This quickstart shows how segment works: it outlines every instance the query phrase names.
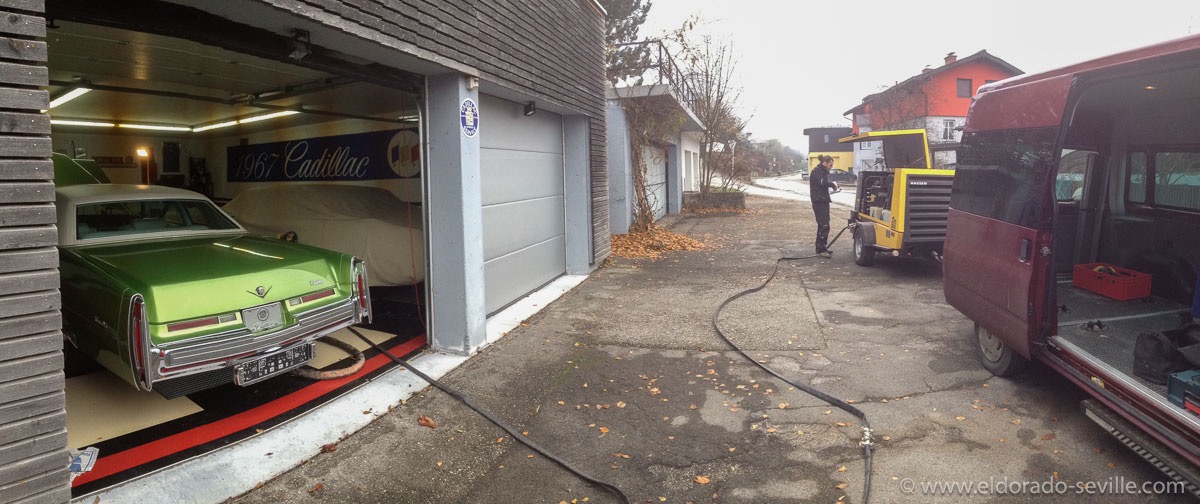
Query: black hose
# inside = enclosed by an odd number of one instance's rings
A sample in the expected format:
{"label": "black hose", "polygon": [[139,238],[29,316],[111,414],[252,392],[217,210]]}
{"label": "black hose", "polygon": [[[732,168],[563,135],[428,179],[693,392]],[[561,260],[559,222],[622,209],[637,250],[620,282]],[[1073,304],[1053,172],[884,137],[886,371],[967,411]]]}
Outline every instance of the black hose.
{"label": "black hose", "polygon": [[[780,380],[851,414],[860,419],[862,423],[862,437],[860,444],[864,451],[865,472],[863,496],[863,504],[869,501],[872,471],[872,448],[871,431],[869,423],[864,412],[852,405],[809,386],[794,381],[784,376],[750,356],[734,343],[729,338],[721,329],[718,322],[722,310],[731,302],[746,295],[761,291],[771,282],[778,272],[780,264],[785,261],[803,260],[827,256],[816,254],[810,256],[790,257],[782,257],[776,260],[773,271],[761,285],[739,292],[722,302],[715,311],[712,321],[713,327],[720,338],[728,345],[749,361]],[[831,246],[851,226],[847,226],[841,230],[827,246]]]}
{"label": "black hose", "polygon": [[410,365],[407,361],[398,358],[369,339],[351,326],[350,331],[401,366],[411,371],[423,380],[449,395],[457,399],[478,413],[509,434],[515,439],[584,480],[610,492],[617,496],[626,504],[632,504],[631,499],[621,490],[615,486],[586,474],[569,463],[553,455],[513,428],[502,421],[458,391],[441,383]]}

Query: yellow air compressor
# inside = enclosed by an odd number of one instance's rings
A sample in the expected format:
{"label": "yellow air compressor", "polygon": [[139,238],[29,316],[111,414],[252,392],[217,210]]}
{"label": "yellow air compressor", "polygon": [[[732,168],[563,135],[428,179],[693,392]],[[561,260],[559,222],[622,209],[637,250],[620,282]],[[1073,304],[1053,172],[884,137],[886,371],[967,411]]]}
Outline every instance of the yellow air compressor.
{"label": "yellow air compressor", "polygon": [[855,152],[872,151],[876,155],[873,162],[861,163],[854,209],[850,212],[849,227],[853,232],[853,251],[855,262],[862,266],[874,265],[876,252],[903,257],[927,257],[940,260],[945,238],[947,217],[954,171],[950,169],[932,169],[925,129],[864,132],[842,138],[838,142],[871,143],[860,147]]}

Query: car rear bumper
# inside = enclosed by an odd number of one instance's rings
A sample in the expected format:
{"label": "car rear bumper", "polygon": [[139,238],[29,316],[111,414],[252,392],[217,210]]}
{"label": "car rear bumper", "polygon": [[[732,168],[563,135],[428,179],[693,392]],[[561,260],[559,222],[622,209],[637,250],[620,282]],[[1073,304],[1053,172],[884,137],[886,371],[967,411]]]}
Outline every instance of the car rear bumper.
{"label": "car rear bumper", "polygon": [[260,334],[254,334],[244,329],[166,345],[156,345],[150,349],[151,384],[159,382],[236,366],[240,363],[277,350],[303,342],[310,342],[360,321],[360,312],[357,308],[355,297],[340,302],[297,315],[297,322],[280,329]]}

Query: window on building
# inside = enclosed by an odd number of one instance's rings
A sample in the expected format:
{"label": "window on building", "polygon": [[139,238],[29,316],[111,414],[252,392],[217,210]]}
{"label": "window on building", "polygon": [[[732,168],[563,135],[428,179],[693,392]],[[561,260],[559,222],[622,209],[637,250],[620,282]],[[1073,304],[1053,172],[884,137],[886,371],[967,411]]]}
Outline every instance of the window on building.
{"label": "window on building", "polygon": [[957,96],[959,97],[970,98],[973,94],[972,90],[973,88],[972,83],[972,79],[968,79],[959,78],[957,81]]}
{"label": "window on building", "polygon": [[830,144],[830,136],[829,134],[825,134],[824,137],[824,143],[828,144],[829,142]]}
{"label": "window on building", "polygon": [[944,119],[942,126],[942,140],[946,140],[951,141],[955,140],[955,135],[956,121],[953,119]]}

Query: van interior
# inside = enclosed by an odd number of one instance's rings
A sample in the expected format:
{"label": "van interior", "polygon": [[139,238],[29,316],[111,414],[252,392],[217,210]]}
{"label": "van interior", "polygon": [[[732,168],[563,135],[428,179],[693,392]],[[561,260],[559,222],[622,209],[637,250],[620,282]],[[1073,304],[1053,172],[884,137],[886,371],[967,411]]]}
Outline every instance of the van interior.
{"label": "van interior", "polygon": [[[1156,401],[1166,402],[1168,387],[1134,374],[1134,347],[1140,333],[1177,331],[1192,320],[1200,257],[1200,66],[1194,61],[1183,60],[1124,70],[1119,74],[1080,76],[1077,101],[1066,112],[1059,169],[1055,177],[1055,209],[1052,259],[1056,293],[1054,312],[1057,319],[1056,334],[1048,339],[1052,347],[1065,348],[1107,370]],[[1104,294],[1075,285],[1090,271],[1116,275],[1116,282],[1100,286]],[[1188,414],[1183,416],[1200,426],[1200,418]],[[1149,295],[1139,291],[1149,282]]]}

